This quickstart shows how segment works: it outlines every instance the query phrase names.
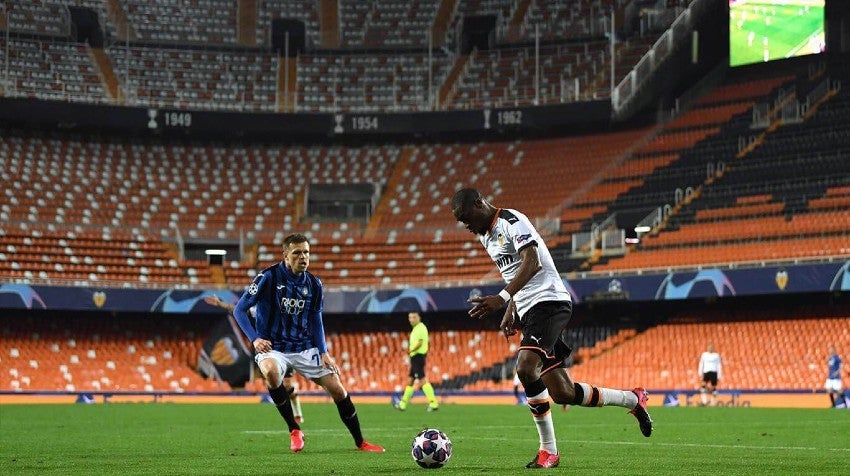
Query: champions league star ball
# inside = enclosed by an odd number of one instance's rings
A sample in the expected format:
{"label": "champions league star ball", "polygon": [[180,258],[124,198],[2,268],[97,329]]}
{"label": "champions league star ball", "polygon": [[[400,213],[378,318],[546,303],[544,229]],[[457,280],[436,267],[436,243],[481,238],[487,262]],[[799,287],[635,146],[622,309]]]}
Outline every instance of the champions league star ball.
{"label": "champions league star ball", "polygon": [[452,444],[446,434],[437,429],[424,429],[416,435],[413,441],[411,453],[414,460],[421,467],[430,469],[442,467],[448,462],[452,455]]}

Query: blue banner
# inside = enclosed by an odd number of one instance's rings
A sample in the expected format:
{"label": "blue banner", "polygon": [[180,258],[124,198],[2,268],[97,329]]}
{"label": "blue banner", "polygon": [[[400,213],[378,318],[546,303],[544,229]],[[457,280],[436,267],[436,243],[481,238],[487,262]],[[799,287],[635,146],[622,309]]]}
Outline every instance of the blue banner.
{"label": "blue banner", "polygon": [[[640,275],[567,279],[565,283],[576,301],[613,300],[644,301],[791,293],[850,291],[850,260],[828,263],[733,269],[712,269]],[[96,310],[168,313],[212,313],[220,310],[203,302],[203,297],[216,295],[225,302],[236,303],[240,294],[227,290],[163,290],[85,287],[62,287],[7,283],[0,285],[0,309]],[[415,311],[451,311],[468,309],[467,299],[476,295],[497,293],[502,286],[489,285],[477,287],[440,288],[412,288],[396,290],[354,291],[325,290],[325,313],[383,313]]]}

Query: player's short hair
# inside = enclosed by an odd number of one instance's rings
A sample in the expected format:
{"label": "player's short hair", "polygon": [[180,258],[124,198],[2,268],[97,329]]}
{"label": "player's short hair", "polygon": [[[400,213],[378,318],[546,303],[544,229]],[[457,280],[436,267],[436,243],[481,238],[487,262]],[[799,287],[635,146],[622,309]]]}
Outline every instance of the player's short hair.
{"label": "player's short hair", "polygon": [[474,204],[478,200],[484,198],[477,189],[471,188],[463,188],[465,189],[458,190],[453,197],[452,202],[452,209],[462,208],[466,208]]}
{"label": "player's short hair", "polygon": [[283,241],[283,247],[284,251],[288,249],[291,245],[301,243],[309,243],[308,239],[305,235],[298,233],[294,233],[285,237]]}

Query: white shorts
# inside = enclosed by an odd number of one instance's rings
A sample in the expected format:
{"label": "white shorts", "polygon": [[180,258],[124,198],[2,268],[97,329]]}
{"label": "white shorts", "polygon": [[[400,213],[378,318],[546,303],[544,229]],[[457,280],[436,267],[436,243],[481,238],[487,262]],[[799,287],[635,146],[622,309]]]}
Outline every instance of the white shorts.
{"label": "white shorts", "polygon": [[274,359],[277,363],[280,369],[281,376],[283,376],[288,368],[293,369],[306,378],[313,379],[317,379],[334,372],[323,366],[318,348],[314,347],[303,351],[299,353],[283,353],[275,350],[265,353],[260,353],[255,356],[255,361],[259,364],[262,360],[269,359]]}
{"label": "white shorts", "polygon": [[838,393],[842,392],[842,384],[841,379],[827,379],[825,383],[825,389],[829,392],[834,392]]}

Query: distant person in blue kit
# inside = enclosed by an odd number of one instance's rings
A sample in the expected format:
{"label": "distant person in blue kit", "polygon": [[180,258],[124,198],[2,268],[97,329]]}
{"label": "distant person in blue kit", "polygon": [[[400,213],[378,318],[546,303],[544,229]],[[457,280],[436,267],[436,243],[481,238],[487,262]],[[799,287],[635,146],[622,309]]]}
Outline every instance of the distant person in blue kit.
{"label": "distant person in blue kit", "polygon": [[[283,241],[283,261],[266,268],[253,280],[236,305],[234,315],[241,329],[252,343],[256,353],[255,359],[268,384],[269,394],[289,428],[291,451],[298,452],[304,448],[304,435],[294,416],[289,395],[282,382],[287,369],[291,368],[324,388],[336,404],[341,419],[351,434],[358,450],[369,452],[384,452],[384,448],[364,440],[355,407],[340,380],[337,364],[327,350],[322,316],[323,302],[323,285],[319,279],[307,271],[310,261],[310,247],[307,237],[301,234],[290,234]],[[247,311],[256,305],[256,325],[252,325]]]}
{"label": "distant person in blue kit", "polygon": [[830,398],[832,408],[836,407],[836,398],[843,398],[842,394],[843,390],[841,371],[842,371],[842,361],[834,346],[829,347],[829,356],[827,364],[828,370],[827,378],[825,384],[825,388]]}

